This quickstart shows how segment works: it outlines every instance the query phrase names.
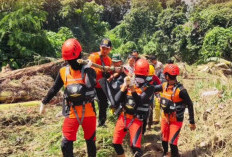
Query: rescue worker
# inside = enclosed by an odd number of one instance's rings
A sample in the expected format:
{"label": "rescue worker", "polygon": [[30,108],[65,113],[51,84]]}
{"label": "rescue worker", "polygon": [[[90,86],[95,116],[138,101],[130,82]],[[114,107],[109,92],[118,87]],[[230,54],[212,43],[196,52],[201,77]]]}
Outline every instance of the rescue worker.
{"label": "rescue worker", "polygon": [[133,50],[131,53],[132,57],[133,56],[135,60],[136,61],[140,59],[139,54],[140,53],[136,50]]}
{"label": "rescue worker", "polygon": [[133,77],[128,76],[124,78],[124,82],[122,86],[120,91],[115,95],[115,99],[116,103],[114,104],[122,104],[123,109],[117,121],[113,137],[113,145],[118,157],[125,157],[124,150],[122,146],[123,140],[128,131],[130,135],[130,145],[135,157],[142,157],[141,145],[142,131],[143,124],[143,120],[147,118],[148,114],[150,98],[152,96],[154,89],[152,86],[148,87],[145,81],[149,71],[149,65],[146,59],[139,59],[135,64],[135,76],[133,80]]}
{"label": "rescue worker", "polygon": [[[119,54],[113,54],[112,59],[112,64],[115,68],[115,72],[110,76],[108,80],[109,82],[113,80],[113,79],[115,80],[119,79],[117,78],[121,76],[120,75],[122,72],[122,68],[118,68],[117,70],[117,67],[121,67],[123,63],[121,58]],[[123,84],[123,79],[121,81]]]}
{"label": "rescue worker", "polygon": [[[163,73],[163,64],[159,61],[158,61],[156,56],[152,55],[153,56],[149,56],[149,59],[152,65],[154,66],[155,70],[155,74],[159,79],[161,83],[166,82],[165,77]],[[160,120],[160,95],[157,91],[155,94],[155,100],[154,98],[155,102],[154,102],[155,104],[155,111],[154,124],[159,124]]]}
{"label": "rescue worker", "polygon": [[168,59],[167,64],[174,64],[174,60],[172,59]]}
{"label": "rescue worker", "polygon": [[73,157],[73,141],[76,141],[76,135],[79,127],[81,124],[84,132],[84,137],[86,141],[88,154],[89,157],[96,157],[96,147],[95,143],[96,137],[95,138],[96,126],[96,113],[95,113],[93,100],[95,95],[94,88],[96,84],[96,74],[94,70],[90,68],[91,62],[86,66],[83,66],[76,61],[81,58],[82,48],[80,44],[77,40],[73,38],[65,41],[62,47],[62,58],[67,61],[68,65],[60,69],[54,84],[52,88],[48,92],[46,96],[42,101],[40,108],[40,114],[44,113],[45,109],[45,105],[52,99],[63,86],[65,87],[64,93],[63,110],[62,112],[65,117],[62,130],[63,138],[61,146],[62,152],[64,157]]}
{"label": "rescue worker", "polygon": [[[155,105],[155,119],[158,116],[160,116],[160,106],[158,102],[158,105],[156,99],[153,94],[150,104],[150,109],[148,123],[148,130],[150,130],[153,123],[153,113],[154,103]],[[155,70],[154,66],[150,64],[149,67],[149,72],[148,76],[146,80],[147,81],[149,85],[153,85],[153,86],[161,84],[160,80],[159,79],[155,74]],[[146,129],[146,125],[147,121],[144,121],[144,133]]]}
{"label": "rescue worker", "polygon": [[178,145],[179,134],[183,124],[184,114],[186,106],[188,107],[189,119],[190,127],[191,131],[196,129],[194,118],[194,113],[193,104],[189,96],[187,91],[183,86],[183,85],[178,82],[176,77],[179,75],[179,68],[177,65],[173,64],[167,64],[165,67],[163,72],[167,81],[161,85],[159,85],[155,87],[155,91],[161,91],[161,99],[160,101],[162,110],[161,117],[161,121],[162,143],[163,149],[164,151],[163,156],[166,156],[168,151],[168,143],[170,144],[171,150],[171,156],[174,157],[179,157],[179,153],[177,143]]}
{"label": "rescue worker", "polygon": [[156,56],[153,55],[149,57],[150,61],[151,62],[155,69],[156,76],[159,78],[162,83],[166,81],[163,74],[163,68],[164,68],[163,64],[159,61],[158,61]]}
{"label": "rescue worker", "polygon": [[103,39],[100,45],[100,51],[98,52],[93,53],[89,56],[89,60],[93,62],[94,63],[101,65],[104,67],[104,70],[98,69],[99,68],[94,68],[95,72],[96,70],[97,79],[97,83],[96,88],[95,88],[98,100],[99,112],[98,122],[98,126],[105,126],[106,116],[106,112],[108,105],[107,98],[102,89],[98,81],[103,77],[108,78],[110,77],[110,73],[109,73],[112,62],[111,58],[108,56],[110,52],[112,49],[112,45],[110,40],[108,39]]}

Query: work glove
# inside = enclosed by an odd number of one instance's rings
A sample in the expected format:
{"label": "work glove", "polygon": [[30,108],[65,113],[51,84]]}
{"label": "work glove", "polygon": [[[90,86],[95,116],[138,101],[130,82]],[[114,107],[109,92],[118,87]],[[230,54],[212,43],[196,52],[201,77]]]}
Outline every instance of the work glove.
{"label": "work glove", "polygon": [[90,68],[92,65],[93,64],[91,60],[88,59],[88,62],[85,66],[85,68]]}
{"label": "work glove", "polygon": [[39,114],[40,112],[40,114],[44,114],[45,112],[45,106],[41,101],[40,106]]}
{"label": "work glove", "polygon": [[129,87],[131,87],[135,85],[135,77],[131,76],[133,77],[130,77]]}
{"label": "work glove", "polygon": [[127,75],[124,79],[124,84],[125,86],[129,86],[131,83],[130,77],[128,76]]}
{"label": "work glove", "polygon": [[194,124],[189,124],[190,130],[192,131],[196,129],[196,125]]}
{"label": "work glove", "polygon": [[110,111],[111,115],[114,115],[115,110],[115,106],[111,105],[110,107]]}

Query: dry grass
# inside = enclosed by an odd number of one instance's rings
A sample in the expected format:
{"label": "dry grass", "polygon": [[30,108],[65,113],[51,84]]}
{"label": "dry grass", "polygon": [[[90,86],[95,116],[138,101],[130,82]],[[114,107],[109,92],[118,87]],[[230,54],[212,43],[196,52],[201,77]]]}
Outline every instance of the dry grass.
{"label": "dry grass", "polygon": [[[197,128],[195,131],[190,131],[188,124],[188,115],[186,112],[184,125],[181,134],[179,142],[179,148],[183,157],[207,157],[212,156],[217,157],[232,156],[232,138],[231,134],[232,126],[232,109],[230,105],[232,104],[232,79],[222,80],[219,76],[203,73],[199,73],[194,66],[186,66],[186,71],[182,77],[179,77],[180,82],[182,82],[188,91],[194,103],[195,113],[195,117]],[[45,115],[41,117],[38,113],[38,106],[31,106],[29,105],[25,107],[21,106],[16,106],[4,110],[0,110],[0,156],[3,157],[7,156],[14,157],[33,157],[37,156],[44,157],[46,156],[53,157],[61,156],[60,144],[62,136],[61,131],[63,121],[63,117],[56,117],[56,114],[61,111],[61,106],[49,106]],[[107,156],[112,157],[116,156],[113,148],[111,144],[113,132],[115,125],[116,118],[108,114],[107,128],[97,128],[97,147],[98,151],[97,156],[100,157]],[[162,154],[159,125],[155,125],[153,129],[145,134],[142,147],[144,151],[144,157],[158,157]],[[82,129],[80,129],[78,135],[78,141],[75,142],[74,147],[74,152],[76,156],[82,157],[86,156],[86,147]],[[216,90],[224,92],[210,97],[201,97],[201,94],[205,91]],[[125,140],[124,145],[125,150],[128,157],[132,156],[127,136]]]}
{"label": "dry grass", "polygon": [[[226,80],[222,80],[219,76],[201,73],[194,71],[195,67],[189,67],[189,73],[197,79],[182,79],[182,82],[184,82],[184,85],[189,92],[192,99],[194,101],[195,117],[197,128],[195,131],[190,131],[188,124],[188,114],[185,115],[185,124],[182,129],[180,138],[179,147],[183,155],[183,156],[190,157],[200,156],[204,157],[211,156],[221,157],[228,156],[232,156],[232,138],[231,134],[232,126],[232,110],[231,106],[232,102],[232,81],[231,77]],[[201,94],[206,91],[212,91],[217,89],[219,92],[217,95],[201,97]]]}

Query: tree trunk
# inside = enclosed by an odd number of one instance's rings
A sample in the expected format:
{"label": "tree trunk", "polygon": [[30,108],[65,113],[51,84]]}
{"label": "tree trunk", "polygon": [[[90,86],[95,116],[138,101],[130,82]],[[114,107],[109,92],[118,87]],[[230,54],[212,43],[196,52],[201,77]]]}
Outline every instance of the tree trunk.
{"label": "tree trunk", "polygon": [[61,59],[53,62],[40,65],[29,67],[21,69],[11,71],[3,72],[0,73],[0,82],[1,84],[4,80],[8,79],[13,80],[11,79],[15,79],[17,80],[24,76],[32,76],[37,74],[38,73],[43,73],[43,74],[51,76],[53,78],[55,78],[58,72],[58,71],[64,63],[65,62]]}
{"label": "tree trunk", "polygon": [[[54,82],[54,80],[56,77],[61,67],[65,65],[63,60],[58,60],[53,62],[21,69],[10,71],[1,72],[0,75],[0,104],[3,103],[10,103],[21,102],[38,100],[42,100],[46,95],[49,89],[53,86]],[[58,95],[59,96],[54,99],[57,103],[59,103],[62,97],[60,92]]]}

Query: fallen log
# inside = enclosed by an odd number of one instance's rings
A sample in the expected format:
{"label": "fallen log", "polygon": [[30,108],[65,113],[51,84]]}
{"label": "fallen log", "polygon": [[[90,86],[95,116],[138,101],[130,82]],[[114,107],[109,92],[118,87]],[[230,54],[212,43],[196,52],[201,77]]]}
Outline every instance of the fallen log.
{"label": "fallen log", "polygon": [[[11,79],[7,79],[0,83],[0,104],[3,103],[9,103],[24,102],[29,101],[42,100],[46,95],[49,89],[53,86],[54,82],[54,79],[50,76],[39,73],[35,75],[31,76],[24,75],[24,76],[17,80],[15,79],[9,80]],[[63,100],[62,99],[62,95],[60,91],[57,96],[53,99],[54,103],[58,103]]]}
{"label": "fallen log", "polygon": [[[118,67],[110,66],[112,67],[107,66],[104,67],[104,66],[94,63],[91,63],[91,67],[94,67],[102,70],[105,71],[109,70],[110,71],[120,70],[124,67]],[[78,59],[77,61],[80,65],[81,64],[87,65],[89,62],[89,60]],[[107,67],[108,69],[105,68]]]}
{"label": "fallen log", "polygon": [[63,66],[64,62],[62,59],[58,60],[53,62],[40,65],[33,66],[21,69],[11,71],[3,72],[0,73],[0,82],[1,84],[4,80],[8,79],[12,80],[13,79],[19,79],[24,76],[32,76],[37,74],[38,73],[43,73],[43,74],[51,76],[53,78],[55,78],[59,69]]}
{"label": "fallen log", "polygon": [[[3,103],[11,103],[22,102],[40,100],[46,95],[48,91],[52,86],[59,70],[63,65],[64,67],[64,61],[62,59],[48,63],[40,65],[33,66],[21,69],[10,71],[1,72],[0,75],[0,104]],[[61,97],[61,93],[57,95],[59,96],[54,99],[58,104],[59,102]]]}

